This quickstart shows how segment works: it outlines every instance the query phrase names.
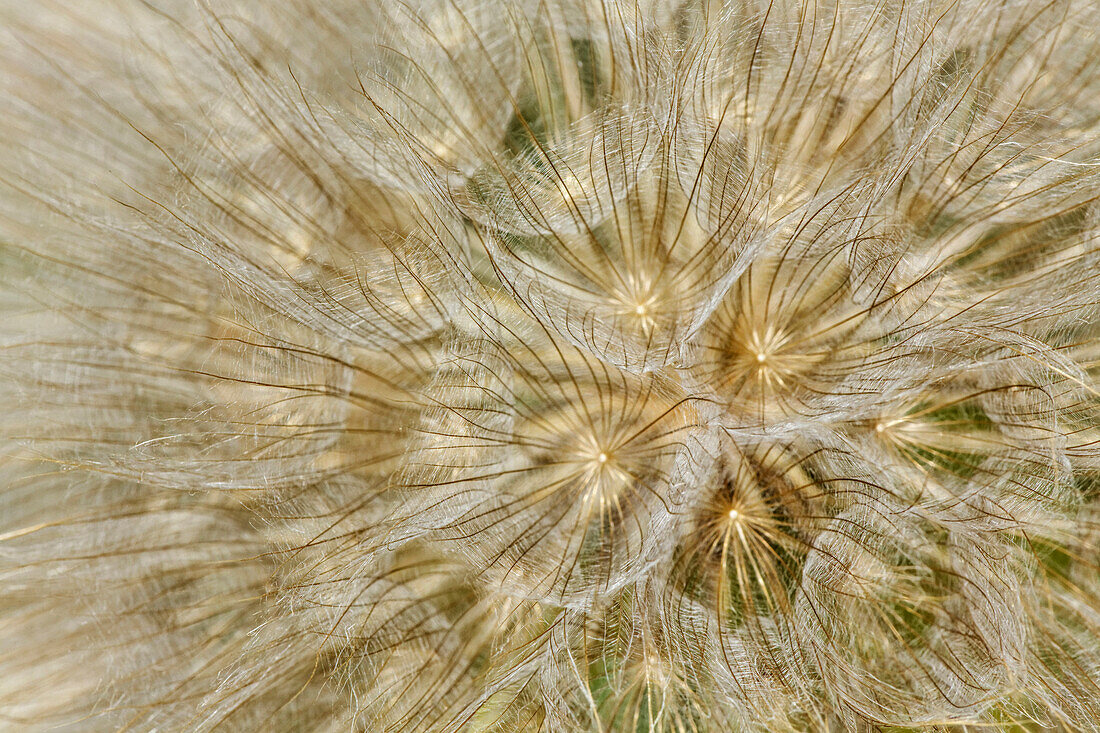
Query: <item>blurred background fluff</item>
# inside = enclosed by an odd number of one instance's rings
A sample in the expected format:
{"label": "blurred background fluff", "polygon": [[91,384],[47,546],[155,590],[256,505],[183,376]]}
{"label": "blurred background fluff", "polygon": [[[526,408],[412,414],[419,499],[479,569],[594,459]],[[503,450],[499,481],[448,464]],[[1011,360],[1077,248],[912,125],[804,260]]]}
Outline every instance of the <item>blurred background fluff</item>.
{"label": "blurred background fluff", "polygon": [[198,4],[161,0],[2,0],[0,25],[0,729],[80,731],[641,731],[1100,730],[1100,244],[1100,6],[1093,0],[299,0]]}

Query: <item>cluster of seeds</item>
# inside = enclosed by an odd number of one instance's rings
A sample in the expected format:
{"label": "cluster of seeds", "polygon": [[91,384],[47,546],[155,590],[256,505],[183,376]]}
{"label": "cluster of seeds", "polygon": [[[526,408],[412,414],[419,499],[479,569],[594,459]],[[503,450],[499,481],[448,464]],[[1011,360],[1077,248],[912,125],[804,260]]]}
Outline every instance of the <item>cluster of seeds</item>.
{"label": "cluster of seeds", "polygon": [[1100,9],[1090,0],[447,0],[287,2],[284,7],[217,9],[109,0],[97,11],[0,3],[15,53],[2,52],[0,172],[0,369],[7,401],[0,512],[0,720],[101,730],[627,731],[821,731],[980,728],[1095,730],[1100,716],[1100,524],[1100,73]]}

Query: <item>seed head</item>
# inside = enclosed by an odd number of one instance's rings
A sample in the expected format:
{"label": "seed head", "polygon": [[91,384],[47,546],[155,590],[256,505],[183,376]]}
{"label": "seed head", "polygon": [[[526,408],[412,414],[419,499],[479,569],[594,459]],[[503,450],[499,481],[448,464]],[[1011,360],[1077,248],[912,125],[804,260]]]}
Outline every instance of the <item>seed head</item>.
{"label": "seed head", "polygon": [[1096,730],[1100,716],[1100,523],[1100,74],[1100,7],[1092,0],[465,0],[228,2],[105,0],[92,4],[0,0],[0,570],[0,720],[33,729],[146,730],[578,731]]}

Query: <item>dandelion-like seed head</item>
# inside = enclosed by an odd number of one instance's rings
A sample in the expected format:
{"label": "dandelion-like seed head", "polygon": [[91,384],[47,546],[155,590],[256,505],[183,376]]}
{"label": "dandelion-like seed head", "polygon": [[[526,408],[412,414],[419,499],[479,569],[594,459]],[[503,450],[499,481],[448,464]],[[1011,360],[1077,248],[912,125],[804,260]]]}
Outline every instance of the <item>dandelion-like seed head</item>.
{"label": "dandelion-like seed head", "polygon": [[562,733],[589,731],[1096,730],[1100,714],[1100,533],[1100,76],[1100,8],[1091,0],[540,0],[287,1],[279,6],[132,1],[0,3],[0,494],[0,721],[33,729]]}

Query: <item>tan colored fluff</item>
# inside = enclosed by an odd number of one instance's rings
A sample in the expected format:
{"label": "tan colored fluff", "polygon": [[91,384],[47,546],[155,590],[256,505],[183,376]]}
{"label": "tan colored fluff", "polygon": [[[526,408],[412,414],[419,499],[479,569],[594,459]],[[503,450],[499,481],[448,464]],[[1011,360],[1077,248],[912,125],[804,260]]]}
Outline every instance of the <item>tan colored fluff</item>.
{"label": "tan colored fluff", "polygon": [[0,4],[0,379],[4,400],[0,470],[0,724],[10,730],[597,731],[1100,730],[1100,580],[1096,561],[1100,491],[1100,70],[1100,9],[1090,0],[698,0],[413,0],[211,4],[125,0]]}

